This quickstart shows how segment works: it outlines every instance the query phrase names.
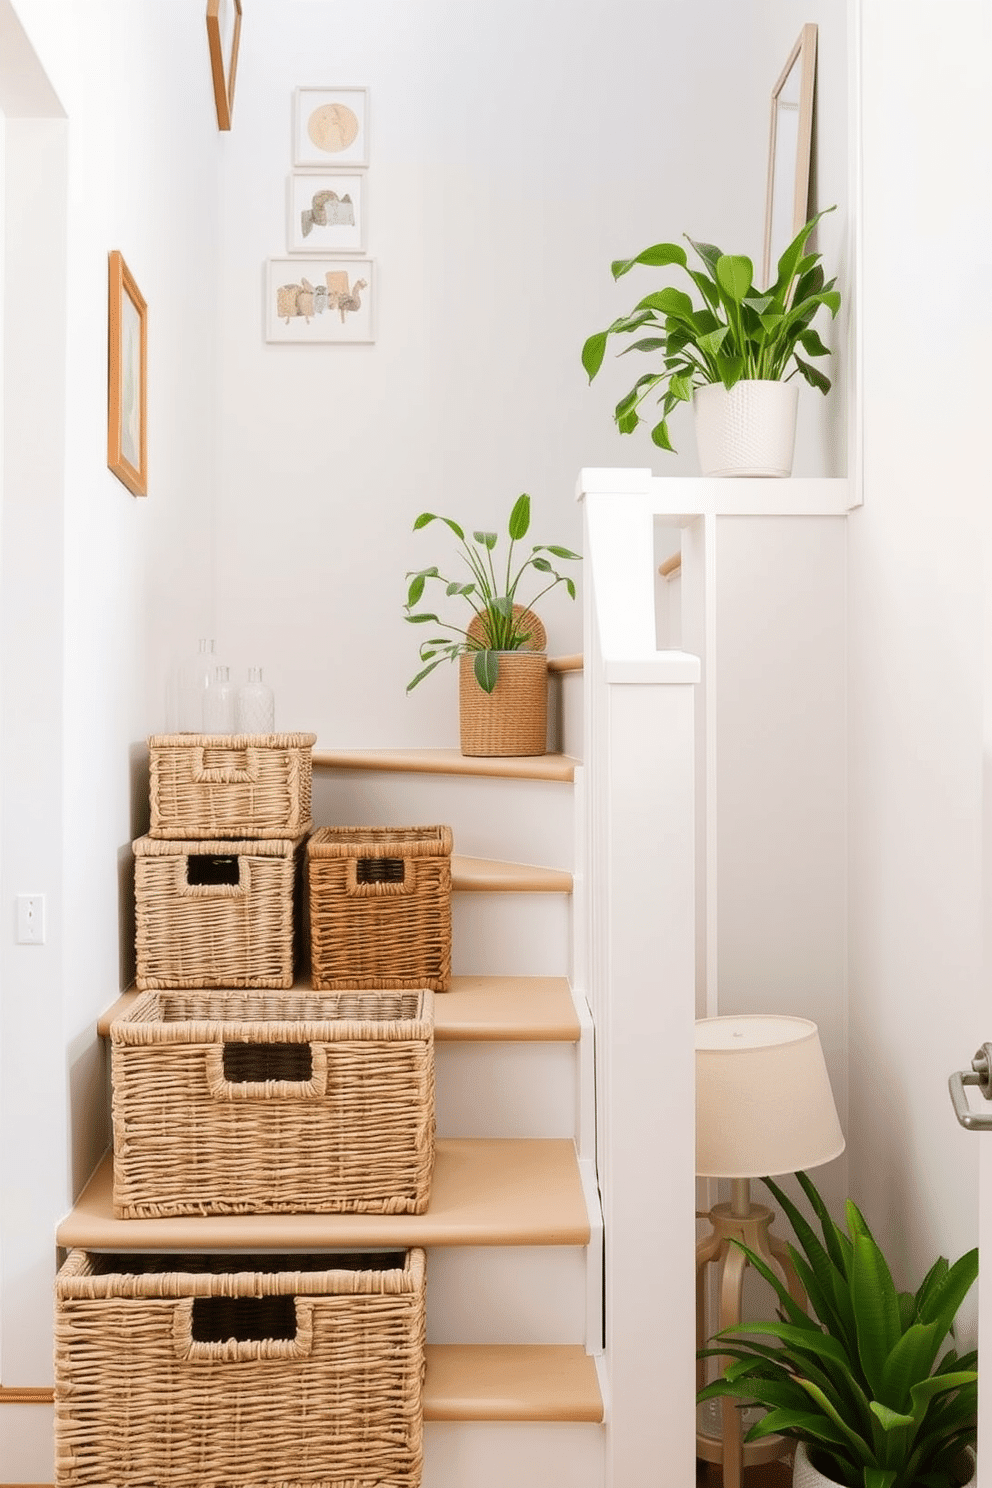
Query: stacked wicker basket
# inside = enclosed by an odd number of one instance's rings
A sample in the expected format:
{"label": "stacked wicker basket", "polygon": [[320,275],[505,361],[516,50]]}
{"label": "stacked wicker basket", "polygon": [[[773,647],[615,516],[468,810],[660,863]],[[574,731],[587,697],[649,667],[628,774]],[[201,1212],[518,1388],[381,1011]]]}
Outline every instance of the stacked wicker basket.
{"label": "stacked wicker basket", "polygon": [[[427,1207],[434,1156],[433,994],[448,988],[451,961],[450,832],[447,828],[311,828],[311,734],[227,737],[186,734],[150,740],[151,831],[135,843],[137,1001],[111,1024],[115,1216],[120,1219],[236,1213],[420,1213]],[[366,1254],[257,1254],[72,1252],[58,1278],[56,1333],[56,1484],[172,1488],[299,1481],[415,1488],[421,1478],[425,1257],[399,1240],[395,1251]],[[310,940],[313,986],[293,985],[298,955]]]}

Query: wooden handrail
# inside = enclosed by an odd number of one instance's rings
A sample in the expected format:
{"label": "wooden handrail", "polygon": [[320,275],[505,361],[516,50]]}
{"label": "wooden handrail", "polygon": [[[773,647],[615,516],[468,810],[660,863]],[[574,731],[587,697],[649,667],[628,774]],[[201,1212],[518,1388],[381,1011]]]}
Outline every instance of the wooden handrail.
{"label": "wooden handrail", "polygon": [[668,579],[672,577],[681,569],[682,559],[681,553],[675,553],[663,561],[659,566],[659,573],[663,578]]}
{"label": "wooden handrail", "polygon": [[0,1386],[0,1406],[7,1405],[39,1404],[52,1404],[54,1399],[54,1392],[52,1388],[38,1387],[6,1387]]}

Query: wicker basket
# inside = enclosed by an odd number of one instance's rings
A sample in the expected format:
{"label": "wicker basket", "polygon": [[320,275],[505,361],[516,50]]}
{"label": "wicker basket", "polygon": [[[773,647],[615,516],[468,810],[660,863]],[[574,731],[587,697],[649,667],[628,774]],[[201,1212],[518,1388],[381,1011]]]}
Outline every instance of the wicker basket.
{"label": "wicker basket", "polygon": [[149,739],[151,836],[170,839],[215,838],[284,838],[297,836],[311,830],[312,748],[317,735],[310,733],[231,736],[194,734],[157,735]]}
{"label": "wicker basket", "polygon": [[268,839],[248,842],[160,840],[145,836],[134,842],[135,868],[137,988],[142,989],[181,988],[292,988],[300,934],[304,836],[291,840]]}
{"label": "wicker basket", "polygon": [[425,1256],[418,1249],[369,1255],[125,1255],[71,1251],[56,1280],[55,1369],[55,1483],[58,1488],[230,1488],[270,1488],[273,1483],[295,1488],[418,1488],[422,1472]]}
{"label": "wicker basket", "polygon": [[445,826],[419,827],[325,827],[315,832],[308,842],[310,929],[313,986],[318,989],[423,987],[445,992],[451,976],[451,830]]}
{"label": "wicker basket", "polygon": [[111,1025],[114,1158],[114,1214],[118,1218],[245,1212],[421,1213],[427,1208],[434,1153],[433,993],[420,991],[321,994],[148,992]]}
{"label": "wicker basket", "polygon": [[486,757],[544,755],[547,747],[547,655],[524,650],[499,653],[499,674],[492,694],[482,690],[474,675],[474,655],[465,653],[460,659],[460,746],[462,755]]}

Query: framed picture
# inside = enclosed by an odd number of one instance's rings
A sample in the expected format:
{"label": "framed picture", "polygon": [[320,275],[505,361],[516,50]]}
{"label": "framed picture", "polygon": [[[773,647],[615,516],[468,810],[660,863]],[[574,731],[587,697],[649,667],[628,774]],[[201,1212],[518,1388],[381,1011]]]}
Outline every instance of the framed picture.
{"label": "framed picture", "polygon": [[808,212],[817,44],[817,25],[808,22],[803,28],[772,91],[762,284],[766,287],[771,281],[780,256],[808,219]]}
{"label": "framed picture", "polygon": [[289,217],[287,245],[289,251],[315,254],[321,252],[361,252],[365,245],[366,177],[364,173],[330,172],[324,173],[294,172],[289,179]]}
{"label": "framed picture", "polygon": [[229,132],[232,122],[237,64],[242,14],[242,0],[207,0],[206,20],[218,129]]}
{"label": "framed picture", "polygon": [[306,259],[270,259],[267,264],[266,285],[266,339],[270,342],[297,343],[368,343],[374,340],[375,277],[373,261],[366,258],[315,257]]}
{"label": "framed picture", "polygon": [[294,142],[293,163],[297,166],[315,168],[325,167],[366,166],[368,162],[368,129],[369,101],[367,88],[298,87],[294,95]]}
{"label": "framed picture", "polygon": [[108,466],[135,496],[147,495],[147,306],[120,252],[114,249],[109,256],[109,337]]}

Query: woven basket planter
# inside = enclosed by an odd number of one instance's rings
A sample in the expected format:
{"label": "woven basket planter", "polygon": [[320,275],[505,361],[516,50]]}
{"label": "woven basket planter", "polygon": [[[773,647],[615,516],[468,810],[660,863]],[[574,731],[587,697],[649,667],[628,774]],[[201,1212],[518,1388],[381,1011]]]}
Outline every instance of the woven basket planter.
{"label": "woven basket planter", "polygon": [[114,1214],[118,1218],[224,1213],[307,1212],[420,1213],[427,1208],[434,1153],[433,993],[419,992],[267,993],[148,992],[111,1025],[114,1159]]}
{"label": "woven basket planter", "polygon": [[492,693],[485,693],[474,676],[474,655],[465,653],[460,659],[460,684],[459,701],[461,753],[466,756],[490,757],[544,755],[547,745],[547,658],[545,654],[522,650],[499,653],[499,675]]}
{"label": "woven basket planter", "polygon": [[446,992],[451,976],[451,830],[445,826],[417,827],[328,827],[317,830],[307,845],[312,981],[316,990],[336,990],[348,987],[380,989],[424,988]]}
{"label": "woven basket planter", "polygon": [[305,836],[294,840],[269,839],[236,843],[223,840],[163,841],[146,836],[134,842],[135,870],[137,988],[141,989],[198,988],[292,988],[300,936],[299,918],[302,907],[301,882]]}
{"label": "woven basket planter", "polygon": [[366,1256],[99,1255],[72,1250],[56,1281],[55,1485],[59,1488],[230,1488],[271,1488],[271,1484],[414,1488],[421,1483],[425,1257],[422,1249]]}
{"label": "woven basket planter", "polygon": [[285,838],[298,836],[311,830],[312,752],[315,733],[228,736],[184,734],[152,736],[149,741],[151,836],[170,839],[211,838]]}

